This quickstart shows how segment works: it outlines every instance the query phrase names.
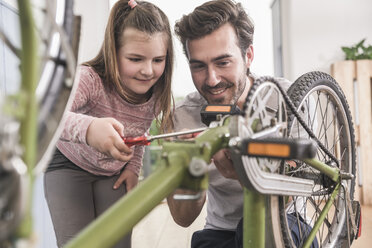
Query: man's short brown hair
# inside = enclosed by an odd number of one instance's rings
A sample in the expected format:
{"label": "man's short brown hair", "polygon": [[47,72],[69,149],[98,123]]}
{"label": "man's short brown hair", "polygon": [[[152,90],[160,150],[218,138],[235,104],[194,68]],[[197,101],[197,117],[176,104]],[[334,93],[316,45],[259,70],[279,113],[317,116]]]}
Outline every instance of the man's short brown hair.
{"label": "man's short brown hair", "polygon": [[231,0],[214,0],[207,2],[194,9],[194,11],[187,15],[185,15],[175,24],[175,32],[182,44],[185,55],[188,56],[187,51],[187,41],[203,38],[205,36],[211,33],[226,23],[230,23],[235,30],[237,36],[238,44],[243,56],[248,48],[253,42],[254,24],[240,3],[236,3]]}

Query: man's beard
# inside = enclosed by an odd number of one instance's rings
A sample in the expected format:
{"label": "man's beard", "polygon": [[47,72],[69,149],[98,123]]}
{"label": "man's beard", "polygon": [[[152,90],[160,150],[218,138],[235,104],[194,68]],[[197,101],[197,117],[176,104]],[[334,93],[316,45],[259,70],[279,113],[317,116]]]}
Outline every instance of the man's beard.
{"label": "man's beard", "polygon": [[240,78],[237,84],[237,88],[234,95],[231,100],[231,102],[230,104],[236,105],[239,98],[240,98],[244,91],[247,84],[248,77],[244,75],[244,77]]}

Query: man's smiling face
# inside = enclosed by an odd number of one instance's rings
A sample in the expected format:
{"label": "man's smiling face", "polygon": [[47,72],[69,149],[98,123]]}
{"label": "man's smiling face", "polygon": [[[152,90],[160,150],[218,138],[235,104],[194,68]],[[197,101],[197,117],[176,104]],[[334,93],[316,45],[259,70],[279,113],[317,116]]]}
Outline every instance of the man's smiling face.
{"label": "man's smiling face", "polygon": [[236,104],[238,100],[243,94],[246,85],[248,81],[247,72],[253,58],[253,51],[251,46],[243,58],[240,48],[239,48],[236,34],[232,26],[228,22],[210,34],[200,39],[192,40],[187,43],[187,50],[192,78],[196,88],[203,97],[207,100],[209,104]]}

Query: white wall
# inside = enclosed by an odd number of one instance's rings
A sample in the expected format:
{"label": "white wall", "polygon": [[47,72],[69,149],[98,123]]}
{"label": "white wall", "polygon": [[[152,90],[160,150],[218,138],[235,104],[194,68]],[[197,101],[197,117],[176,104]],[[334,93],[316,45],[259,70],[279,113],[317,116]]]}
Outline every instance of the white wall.
{"label": "white wall", "polygon": [[[251,16],[256,26],[254,41],[254,48],[255,56],[252,69],[255,73],[265,75],[273,75],[273,53],[271,19],[271,11],[270,6],[271,0],[263,0],[247,1],[240,1]],[[101,45],[103,37],[104,29],[108,16],[108,1],[94,0],[80,0],[76,2],[75,9],[77,13],[82,15],[82,29],[79,56],[79,63],[91,58],[96,55]],[[194,86],[192,82],[187,62],[183,54],[181,45],[177,38],[174,38],[174,45],[176,52],[175,68],[173,80],[173,92],[175,97],[183,96],[195,90]],[[168,16],[173,30],[175,21],[181,18],[183,14],[188,14],[197,6],[207,1],[193,0],[184,0],[180,1],[168,0],[148,0],[161,8]],[[116,0],[110,0],[109,3],[113,4]]]}
{"label": "white wall", "polygon": [[344,59],[344,54],[341,49],[342,46],[350,46],[354,45],[362,39],[367,38],[365,44],[372,44],[372,0],[314,0],[310,1],[306,0],[282,0],[282,10],[283,26],[282,24],[283,38],[284,76],[290,80],[294,80],[304,73],[316,70],[320,70],[329,73],[331,64],[337,61]]}
{"label": "white wall", "polygon": [[106,23],[108,18],[110,5],[109,1],[95,0],[78,0],[74,2],[74,9],[75,15],[79,15],[82,17],[81,24],[79,51],[78,61],[79,63],[84,62],[93,58],[98,52],[102,44],[103,39],[105,30]]}
{"label": "white wall", "polygon": [[15,8],[17,8],[17,5],[16,0],[3,0],[3,2],[4,2]]}

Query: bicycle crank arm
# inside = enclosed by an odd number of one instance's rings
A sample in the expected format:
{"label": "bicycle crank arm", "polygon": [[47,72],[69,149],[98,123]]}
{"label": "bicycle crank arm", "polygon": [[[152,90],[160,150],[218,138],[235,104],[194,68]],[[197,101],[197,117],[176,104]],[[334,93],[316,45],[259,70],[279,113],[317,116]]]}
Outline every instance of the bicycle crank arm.
{"label": "bicycle crank arm", "polygon": [[274,126],[259,132],[252,134],[251,139],[261,139],[269,137],[280,137],[280,131],[286,128],[286,123],[275,124]]}

